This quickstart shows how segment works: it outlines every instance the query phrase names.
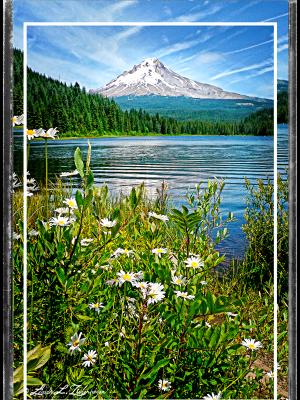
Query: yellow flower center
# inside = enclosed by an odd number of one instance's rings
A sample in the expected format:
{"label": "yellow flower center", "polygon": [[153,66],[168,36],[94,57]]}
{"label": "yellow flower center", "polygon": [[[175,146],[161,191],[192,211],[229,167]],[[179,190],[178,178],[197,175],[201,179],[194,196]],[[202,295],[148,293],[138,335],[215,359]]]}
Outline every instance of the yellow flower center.
{"label": "yellow flower center", "polygon": [[175,282],[178,284],[182,283],[181,282],[181,279],[180,278],[176,278]]}
{"label": "yellow flower center", "polygon": [[93,358],[92,355],[88,355],[87,357],[89,361],[93,362]]}
{"label": "yellow flower center", "polygon": [[192,267],[198,267],[199,264],[198,261],[192,261],[191,264]]}
{"label": "yellow flower center", "polygon": [[73,342],[73,346],[75,346],[75,347],[79,345],[79,340],[78,339]]}
{"label": "yellow flower center", "polygon": [[27,135],[30,136],[34,135],[34,130],[27,130]]}
{"label": "yellow flower center", "polygon": [[124,281],[130,281],[131,279],[131,278],[130,274],[124,274],[123,277]]}
{"label": "yellow flower center", "polygon": [[254,348],[255,350],[255,345],[252,343],[250,343],[249,346],[249,348],[253,350]]}
{"label": "yellow flower center", "polygon": [[64,225],[64,220],[59,220],[58,223],[58,225]]}

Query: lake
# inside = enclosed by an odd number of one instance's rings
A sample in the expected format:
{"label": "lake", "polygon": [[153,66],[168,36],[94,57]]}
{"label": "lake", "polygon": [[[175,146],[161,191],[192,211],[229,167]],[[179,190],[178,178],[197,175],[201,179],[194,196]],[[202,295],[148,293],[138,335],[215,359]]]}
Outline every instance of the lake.
{"label": "lake", "polygon": [[[107,184],[113,193],[123,192],[128,193],[131,187],[144,182],[149,194],[153,196],[164,179],[168,183],[169,191],[173,204],[179,205],[184,202],[184,196],[187,190],[195,188],[195,184],[215,177],[226,180],[222,198],[222,211],[224,215],[232,211],[237,220],[228,226],[230,235],[222,244],[221,250],[226,253],[227,258],[243,256],[246,243],[242,228],[246,192],[243,179],[247,177],[254,185],[258,178],[265,179],[269,177],[273,178],[274,160],[274,137],[236,136],[149,136],[144,137],[102,138],[90,139],[92,150],[92,156],[91,167],[93,171],[96,185]],[[49,172],[49,178],[53,179],[62,172],[70,171],[75,169],[73,158],[75,147],[79,147],[85,157],[87,150],[87,139],[48,140]],[[30,156],[28,168],[32,176],[38,181],[42,180],[45,172],[44,161],[44,141],[34,140],[30,142]],[[278,125],[278,170],[283,173],[288,165],[288,125]],[[22,140],[19,136],[14,139],[14,170],[18,175],[22,174]],[[80,181],[77,177],[73,177],[73,184]]]}

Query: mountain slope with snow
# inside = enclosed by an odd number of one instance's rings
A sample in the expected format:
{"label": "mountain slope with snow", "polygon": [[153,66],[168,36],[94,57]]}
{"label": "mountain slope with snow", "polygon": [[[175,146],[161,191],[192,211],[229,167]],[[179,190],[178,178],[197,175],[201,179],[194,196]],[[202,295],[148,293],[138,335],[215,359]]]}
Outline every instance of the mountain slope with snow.
{"label": "mountain slope with snow", "polygon": [[147,58],[141,63],[133,67],[130,71],[126,71],[100,89],[91,89],[89,93],[98,93],[108,97],[133,96],[158,95],[159,96],[183,96],[202,99],[244,99],[248,97],[239,94],[225,91],[218,87],[211,85],[198,82],[182,76],[166,67],[158,58]]}

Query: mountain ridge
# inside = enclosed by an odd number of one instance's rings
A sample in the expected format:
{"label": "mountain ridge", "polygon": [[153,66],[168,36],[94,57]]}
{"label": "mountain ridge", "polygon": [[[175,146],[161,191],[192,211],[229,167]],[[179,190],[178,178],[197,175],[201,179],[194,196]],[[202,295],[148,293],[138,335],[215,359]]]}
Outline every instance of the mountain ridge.
{"label": "mountain ridge", "polygon": [[201,99],[246,99],[250,97],[238,93],[230,92],[224,90],[216,86],[196,81],[178,74],[165,66],[158,58],[147,58],[128,71],[125,71],[109,82],[104,87],[97,89],[90,89],[90,93],[100,94],[107,97],[134,96],[138,96],[153,95],[177,97],[182,96]]}

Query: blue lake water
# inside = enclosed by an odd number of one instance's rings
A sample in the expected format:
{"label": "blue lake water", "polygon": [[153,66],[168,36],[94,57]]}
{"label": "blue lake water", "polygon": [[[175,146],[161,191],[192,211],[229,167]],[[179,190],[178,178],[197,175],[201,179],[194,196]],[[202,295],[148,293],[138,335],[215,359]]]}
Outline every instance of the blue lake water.
{"label": "blue lake water", "polygon": [[[204,182],[215,177],[226,180],[222,198],[222,211],[224,215],[232,211],[237,220],[228,226],[230,235],[222,245],[222,252],[226,253],[228,257],[242,257],[246,243],[242,229],[246,192],[244,184],[245,176],[255,185],[257,179],[273,178],[274,168],[274,137],[236,136],[162,136],[154,137],[102,138],[90,139],[92,150],[92,156],[91,167],[93,171],[96,185],[107,184],[113,193],[128,193],[131,187],[144,182],[149,194],[153,197],[164,179],[168,183],[169,191],[173,204],[179,205],[185,201],[184,196],[187,190],[195,188],[195,183]],[[62,172],[70,171],[75,169],[73,158],[75,147],[79,147],[85,157],[87,150],[87,139],[48,141],[49,177],[53,179]],[[44,141],[30,141],[30,156],[28,169],[33,177],[40,181],[44,176]],[[288,125],[278,125],[278,171],[284,173],[288,163]],[[22,139],[15,137],[14,146],[14,169],[17,174],[22,174]],[[80,181],[74,177],[73,184]]]}

